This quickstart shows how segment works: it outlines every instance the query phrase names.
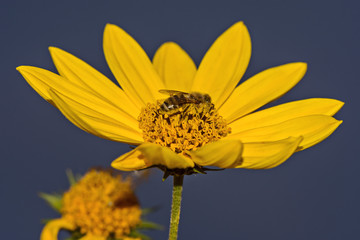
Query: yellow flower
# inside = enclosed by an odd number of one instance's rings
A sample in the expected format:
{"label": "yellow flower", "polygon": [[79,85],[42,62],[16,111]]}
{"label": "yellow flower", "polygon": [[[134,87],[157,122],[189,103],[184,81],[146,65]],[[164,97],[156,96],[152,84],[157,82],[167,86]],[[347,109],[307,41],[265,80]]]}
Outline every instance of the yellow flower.
{"label": "yellow flower", "polygon": [[110,235],[118,239],[137,239],[128,237],[130,233],[140,222],[141,210],[139,206],[138,201],[132,189],[130,180],[123,181],[120,176],[112,176],[109,172],[92,170],[85,175],[82,179],[71,187],[69,191],[64,194],[61,201],[61,206],[60,210],[62,217],[59,219],[50,220],[44,228],[41,234],[41,240],[56,240],[60,229],[65,229],[73,231],[78,229],[80,233],[84,235],[80,240],[106,240]]}
{"label": "yellow flower", "polygon": [[[118,87],[106,77],[78,58],[58,48],[50,47],[50,52],[59,75],[40,68],[25,66],[18,67],[19,71],[33,88],[44,98],[55,106],[74,124],[87,132],[106,139],[139,146],[133,150],[121,156],[112,163],[113,167],[121,170],[130,171],[156,166],[173,175],[189,174],[208,170],[203,166],[213,166],[221,168],[239,168],[262,169],[274,167],[282,163],[294,153],[312,146],[320,142],[330,135],[342,122],[332,117],[344,104],[335,99],[315,98],[291,102],[252,113],[259,108],[283,95],[298,83],[306,72],[307,65],[301,62],[291,63],[271,68],[259,73],[237,86],[249,63],[251,52],[251,43],[248,31],[243,22],[238,22],[220,35],[207,52],[197,69],[191,58],[174,42],[164,43],[156,52],[152,64],[144,51],[135,40],[119,27],[109,24],[105,28],[103,45],[106,59],[111,70],[122,88]],[[185,92],[179,93],[173,90]]]}

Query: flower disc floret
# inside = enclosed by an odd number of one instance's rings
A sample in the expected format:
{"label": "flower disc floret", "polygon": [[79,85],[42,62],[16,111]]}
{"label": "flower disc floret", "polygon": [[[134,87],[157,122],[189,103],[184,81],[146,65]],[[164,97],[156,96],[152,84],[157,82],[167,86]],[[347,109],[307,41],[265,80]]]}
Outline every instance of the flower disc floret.
{"label": "flower disc floret", "polygon": [[140,130],[142,128],[144,141],[158,144],[164,147],[169,147],[173,152],[180,153],[195,150],[210,142],[216,141],[228,135],[231,131],[226,122],[219,114],[212,103],[201,103],[197,104],[193,103],[184,104],[173,110],[169,111],[165,111],[160,108],[164,101],[159,101],[156,103],[149,103],[146,107],[142,109],[141,113],[138,118]]}
{"label": "flower disc floret", "polygon": [[129,234],[132,229],[140,223],[141,210],[137,199],[131,187],[130,181],[127,180],[123,181],[120,176],[112,176],[109,172],[92,170],[88,173],[65,194],[62,200],[63,204],[61,211],[64,218],[73,223],[79,228],[81,233],[106,237],[113,235],[117,238],[121,238]]}

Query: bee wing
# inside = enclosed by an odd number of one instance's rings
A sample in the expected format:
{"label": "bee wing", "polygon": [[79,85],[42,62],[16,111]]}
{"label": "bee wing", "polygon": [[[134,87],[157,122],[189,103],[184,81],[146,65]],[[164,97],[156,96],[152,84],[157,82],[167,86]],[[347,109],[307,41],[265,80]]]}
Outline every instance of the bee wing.
{"label": "bee wing", "polygon": [[176,90],[160,89],[159,91],[160,93],[172,96],[179,94],[186,94],[188,93]]}

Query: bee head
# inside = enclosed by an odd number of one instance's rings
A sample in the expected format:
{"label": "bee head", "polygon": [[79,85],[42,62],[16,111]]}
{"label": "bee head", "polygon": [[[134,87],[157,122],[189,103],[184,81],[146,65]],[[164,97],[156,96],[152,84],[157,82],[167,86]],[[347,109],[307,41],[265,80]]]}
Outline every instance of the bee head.
{"label": "bee head", "polygon": [[210,95],[206,94],[204,94],[204,102],[211,103],[211,99]]}

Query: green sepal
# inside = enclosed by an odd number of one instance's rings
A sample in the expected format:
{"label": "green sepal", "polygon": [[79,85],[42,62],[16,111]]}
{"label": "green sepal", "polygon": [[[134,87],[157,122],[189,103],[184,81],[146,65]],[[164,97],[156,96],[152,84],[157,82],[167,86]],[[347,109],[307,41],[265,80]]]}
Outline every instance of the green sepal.
{"label": "green sepal", "polygon": [[201,170],[202,169],[193,168],[194,173],[207,174],[206,172]]}
{"label": "green sepal", "polygon": [[54,193],[56,194],[39,193],[39,197],[40,197],[46,201],[52,208],[58,212],[60,212],[60,210],[62,207],[62,196],[63,195]]}
{"label": "green sepal", "polygon": [[41,223],[44,224],[46,224],[51,221],[55,219],[45,218],[47,219],[41,219]]}
{"label": "green sepal", "polygon": [[71,236],[69,237],[68,237],[64,240],[79,240],[80,238],[75,237]]}
{"label": "green sepal", "polygon": [[141,209],[141,215],[144,216],[145,216],[151,213],[158,211],[161,207],[159,206],[155,206],[153,207],[145,208]]}
{"label": "green sepal", "polygon": [[74,231],[67,231],[72,235],[64,240],[78,240],[82,238],[82,237],[86,235],[83,234],[79,232],[81,231],[77,230]]}
{"label": "green sepal", "polygon": [[164,181],[170,176],[170,172],[168,171],[164,171],[164,175],[163,176],[162,181]]}
{"label": "green sepal", "polygon": [[142,222],[138,225],[137,225],[136,229],[147,230],[162,230],[165,228],[161,225],[153,222],[147,221],[140,221]]}
{"label": "green sepal", "polygon": [[66,172],[66,173],[70,186],[74,186],[72,185],[76,184],[77,181],[71,169],[67,169]]}
{"label": "green sepal", "polygon": [[135,230],[134,230],[127,236],[135,238],[141,238],[143,240],[151,240],[151,238],[146,235]]}
{"label": "green sepal", "polygon": [[78,174],[74,175],[71,169],[67,169],[66,172],[67,177],[70,184],[70,186],[72,186],[76,184],[83,176],[80,174]]}

